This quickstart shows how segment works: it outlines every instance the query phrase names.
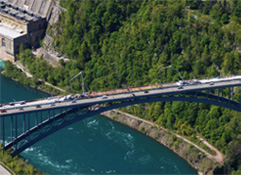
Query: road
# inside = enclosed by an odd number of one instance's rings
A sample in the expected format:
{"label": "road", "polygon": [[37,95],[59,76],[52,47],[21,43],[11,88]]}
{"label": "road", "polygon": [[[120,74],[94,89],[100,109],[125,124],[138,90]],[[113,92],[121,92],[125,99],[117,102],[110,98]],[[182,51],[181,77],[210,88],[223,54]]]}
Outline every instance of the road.
{"label": "road", "polygon": [[0,162],[0,175],[11,175],[1,164]]}
{"label": "road", "polygon": [[[29,106],[29,103],[28,103],[24,105],[20,105],[1,107],[0,110],[5,109],[8,111],[0,114],[1,115],[16,114],[34,111],[39,111],[43,109],[65,108],[70,108],[79,105],[88,105],[88,106],[107,102],[111,102],[124,100],[129,99],[135,99],[143,97],[151,96],[176,94],[182,92],[190,92],[196,90],[208,90],[219,87],[240,86],[241,84],[241,80],[230,80],[232,81],[227,81],[216,83],[213,85],[206,84],[188,85],[183,87],[183,89],[178,89],[178,87],[163,88],[153,89],[148,91],[148,93],[144,93],[144,91],[140,91],[129,93],[110,95],[105,98],[100,97],[94,98],[77,99],[75,103],[73,103],[70,101],[65,101],[57,103],[55,103],[55,106],[51,106],[51,103],[46,104],[40,106],[42,107],[38,108],[37,109],[35,104],[32,105],[34,106]],[[19,110],[19,106],[24,108],[23,110]],[[132,95],[134,94],[135,96]]]}

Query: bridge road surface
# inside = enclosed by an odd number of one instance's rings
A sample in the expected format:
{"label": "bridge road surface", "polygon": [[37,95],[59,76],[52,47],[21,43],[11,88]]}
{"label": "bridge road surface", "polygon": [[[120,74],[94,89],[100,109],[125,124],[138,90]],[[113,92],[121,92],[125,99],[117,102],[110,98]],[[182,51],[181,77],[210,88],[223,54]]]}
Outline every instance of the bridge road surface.
{"label": "bridge road surface", "polygon": [[[1,113],[0,116],[2,115],[15,114],[21,114],[27,112],[33,112],[37,111],[54,109],[59,108],[70,108],[74,107],[78,105],[89,105],[87,106],[108,102],[112,102],[129,99],[135,99],[141,97],[151,96],[164,95],[169,95],[178,93],[183,92],[190,92],[196,90],[208,90],[220,87],[231,87],[241,85],[241,80],[233,80],[229,81],[224,81],[216,83],[212,85],[207,84],[185,85],[184,84],[183,89],[178,89],[178,86],[169,88],[161,88],[148,90],[148,93],[144,93],[144,91],[138,91],[130,93],[124,93],[120,94],[108,95],[107,98],[98,97],[92,98],[80,99],[76,99],[75,103],[70,102],[72,101],[56,102],[54,107],[49,104],[41,105],[41,107],[36,109],[36,105],[27,107],[23,106],[24,108],[23,110],[19,110],[19,108],[14,106],[13,109],[8,109],[7,112]],[[0,108],[4,110],[4,107]],[[135,96],[131,95],[134,94]]]}

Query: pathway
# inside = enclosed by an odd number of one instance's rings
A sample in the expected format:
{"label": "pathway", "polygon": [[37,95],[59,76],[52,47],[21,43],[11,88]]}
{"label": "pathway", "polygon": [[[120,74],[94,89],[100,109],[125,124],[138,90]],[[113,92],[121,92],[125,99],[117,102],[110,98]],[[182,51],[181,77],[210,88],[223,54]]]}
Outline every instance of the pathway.
{"label": "pathway", "polygon": [[[205,154],[208,158],[213,160],[221,164],[222,166],[224,163],[224,157],[222,153],[217,149],[206,141],[206,140],[201,137],[197,136],[200,140],[202,142],[208,147],[212,150],[215,151],[216,155],[213,155],[209,153],[202,148],[200,147],[196,144],[190,141],[184,137],[173,132],[170,132],[172,134],[186,142],[194,146],[199,150]],[[153,125],[161,129],[166,132],[169,132],[169,131],[161,126],[158,125],[154,123],[137,117],[120,111],[118,110],[111,110],[114,111],[132,118],[146,123],[152,125]]]}
{"label": "pathway", "polygon": [[0,164],[0,175],[12,175],[1,165],[1,161]]}
{"label": "pathway", "polygon": [[[32,78],[33,77],[32,75],[25,66],[24,67],[20,61],[16,61],[12,63],[17,66],[17,68],[21,69],[26,75],[28,78]],[[58,90],[62,92],[66,92],[66,91],[49,83],[43,80],[39,79],[36,80],[38,80],[49,86]]]}
{"label": "pathway", "polygon": [[25,68],[19,60],[16,61],[12,63],[17,66],[17,68],[21,69],[23,73],[24,72],[28,78],[32,78],[32,74],[30,74],[26,67]]}

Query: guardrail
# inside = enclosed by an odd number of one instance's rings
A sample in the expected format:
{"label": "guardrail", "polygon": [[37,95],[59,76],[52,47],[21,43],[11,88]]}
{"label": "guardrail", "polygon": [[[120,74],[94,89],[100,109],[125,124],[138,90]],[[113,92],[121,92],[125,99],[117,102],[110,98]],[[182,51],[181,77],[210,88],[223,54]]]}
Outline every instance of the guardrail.
{"label": "guardrail", "polygon": [[[106,95],[116,95],[127,94],[131,94],[134,92],[140,92],[144,91],[157,90],[171,88],[177,87],[179,86],[176,82],[174,83],[168,83],[159,85],[159,84],[143,86],[132,87],[117,89],[109,90],[94,92],[89,93],[89,97],[92,98],[100,97]],[[54,96],[56,97],[52,97],[37,99],[28,101],[24,101],[14,102],[6,104],[2,104],[2,107],[0,107],[0,110],[7,109],[15,109],[22,108],[39,105],[44,105],[48,104],[55,103],[54,100],[57,102],[58,99],[63,98],[63,96]],[[182,85],[184,86],[205,85],[211,83],[219,83],[226,82],[230,81],[241,80],[241,76],[237,76],[233,77],[227,77],[219,79],[215,78],[212,78],[210,82],[210,80],[200,80],[192,82],[188,82]],[[20,106],[15,106],[17,104]],[[20,103],[24,103],[24,105],[22,104]],[[38,102],[37,104],[35,103]]]}

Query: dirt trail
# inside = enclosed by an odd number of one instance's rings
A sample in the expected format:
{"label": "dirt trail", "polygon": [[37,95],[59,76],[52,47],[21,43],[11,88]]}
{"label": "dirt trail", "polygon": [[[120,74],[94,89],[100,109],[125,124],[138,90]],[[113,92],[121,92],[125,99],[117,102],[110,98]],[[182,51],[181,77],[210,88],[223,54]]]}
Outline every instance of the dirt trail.
{"label": "dirt trail", "polygon": [[51,87],[63,92],[67,92],[66,91],[49,83],[43,80],[39,79],[36,79]]}
{"label": "dirt trail", "polygon": [[17,68],[21,69],[26,75],[28,78],[32,78],[32,74],[29,73],[26,67],[23,66],[21,62],[17,60],[18,61],[12,62],[12,63],[17,66]]}
{"label": "dirt trail", "polygon": [[[26,75],[28,78],[32,78],[33,77],[31,73],[28,71],[26,67],[22,65],[23,64],[19,62],[21,61],[16,61],[12,63],[17,66],[17,68],[21,69]],[[41,79],[36,79],[39,81],[44,83],[44,84],[56,89],[57,90],[58,90],[62,92],[66,92],[66,91],[49,83]]]}
{"label": "dirt trail", "polygon": [[[208,147],[212,150],[215,151],[216,155],[213,155],[206,151],[202,148],[200,147],[196,144],[192,142],[184,137],[177,134],[173,132],[170,133],[172,134],[188,143],[194,146],[199,150],[205,154],[208,158],[217,162],[221,164],[222,166],[224,163],[224,157],[222,153],[217,149],[206,141],[206,140],[201,137],[197,136],[200,140],[202,142]],[[148,124],[153,125],[157,127],[166,132],[170,132],[168,130],[163,127],[158,125],[154,123],[140,118],[126,113],[122,112],[118,110],[111,110],[113,111],[131,118],[144,122]]]}

